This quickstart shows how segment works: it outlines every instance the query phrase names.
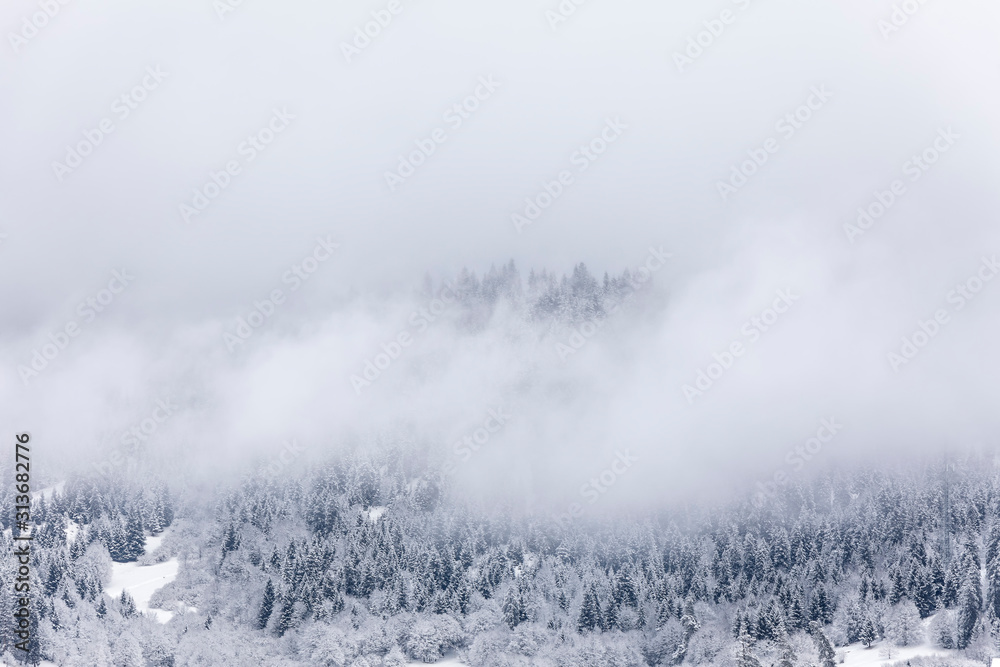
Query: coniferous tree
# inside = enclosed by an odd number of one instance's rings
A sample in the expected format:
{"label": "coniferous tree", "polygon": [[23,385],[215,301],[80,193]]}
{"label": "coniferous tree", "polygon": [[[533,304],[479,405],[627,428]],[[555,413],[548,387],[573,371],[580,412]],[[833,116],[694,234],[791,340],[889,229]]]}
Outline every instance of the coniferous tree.
{"label": "coniferous tree", "polygon": [[746,623],[743,622],[737,642],[737,663],[738,667],[762,667],[761,663],[752,652],[753,640],[747,629]]}
{"label": "coniferous tree", "polygon": [[137,613],[136,605],[133,598],[127,591],[123,589],[119,599],[121,613],[123,617],[128,618],[134,617]]}
{"label": "coniferous tree", "polygon": [[782,623],[778,630],[778,634],[777,643],[779,651],[779,661],[777,667],[795,667],[796,660],[796,656],[790,644],[787,630]]}
{"label": "coniferous tree", "polygon": [[584,593],[583,602],[577,624],[578,631],[582,632],[591,631],[602,628],[604,623],[595,587],[592,584]]}
{"label": "coniferous tree", "polygon": [[810,631],[817,649],[821,667],[835,667],[835,653],[831,643],[822,631],[821,626],[814,621],[809,624]]}
{"label": "coniferous tree", "polygon": [[512,585],[507,591],[504,597],[502,605],[502,612],[504,621],[510,629],[513,629],[523,622],[527,620],[527,615],[524,608],[524,602],[520,591],[516,585]]}
{"label": "coniferous tree", "polygon": [[1000,554],[998,554],[991,559],[987,558],[987,569],[986,573],[987,583],[986,608],[991,614],[993,618],[1000,619]]}
{"label": "coniferous tree", "polygon": [[293,595],[286,593],[282,598],[282,603],[278,620],[275,626],[275,632],[278,637],[282,637],[288,630],[292,628],[293,622],[295,599]]}
{"label": "coniferous tree", "polygon": [[257,624],[258,628],[262,630],[266,628],[272,613],[275,600],[275,592],[272,582],[269,578],[266,584],[260,610],[258,614]]}
{"label": "coniferous tree", "polygon": [[859,634],[859,639],[866,648],[870,648],[873,643],[877,640],[877,634],[874,625],[870,619],[866,618],[861,627]]}
{"label": "coniferous tree", "polygon": [[962,649],[968,648],[972,640],[980,614],[980,601],[978,591],[979,586],[978,577],[978,572],[970,572],[960,591],[957,622],[957,635],[956,640],[957,648]]}

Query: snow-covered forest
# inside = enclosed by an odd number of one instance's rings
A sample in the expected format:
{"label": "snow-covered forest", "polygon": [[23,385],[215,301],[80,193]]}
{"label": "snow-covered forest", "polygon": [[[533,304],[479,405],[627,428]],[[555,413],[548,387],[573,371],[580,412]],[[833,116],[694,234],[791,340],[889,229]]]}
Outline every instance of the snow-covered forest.
{"label": "snow-covered forest", "polygon": [[[136,478],[70,479],[61,491],[35,501],[40,656],[59,665],[400,665],[452,655],[474,667],[497,665],[834,665],[841,646],[858,644],[884,663],[909,646],[951,656],[947,664],[981,663],[995,653],[1000,630],[1000,471],[992,459],[973,458],[892,471],[829,474],[762,500],[630,517],[630,521],[572,523],[463,504],[427,455],[390,447],[382,451],[345,453],[299,474],[277,478],[256,475],[218,493],[211,504],[185,503],[149,471]],[[160,561],[179,558],[179,575],[155,594],[150,606],[177,612],[164,624],[139,611],[128,593],[112,598],[105,593],[113,563]],[[142,554],[143,536],[166,534],[153,554]],[[3,648],[10,660],[12,639],[4,629]],[[12,548],[6,529],[3,548]]]}

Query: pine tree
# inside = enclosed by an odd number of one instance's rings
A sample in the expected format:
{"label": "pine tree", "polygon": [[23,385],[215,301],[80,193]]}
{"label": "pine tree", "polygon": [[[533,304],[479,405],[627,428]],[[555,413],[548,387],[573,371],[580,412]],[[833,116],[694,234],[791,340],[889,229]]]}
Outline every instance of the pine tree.
{"label": "pine tree", "polygon": [[123,589],[119,600],[121,613],[123,617],[128,618],[135,616],[137,612],[136,606],[133,598],[127,591]]}
{"label": "pine tree", "polygon": [[275,600],[275,593],[272,581],[268,579],[265,588],[262,602],[257,621],[258,628],[262,630],[265,629],[271,616]]}
{"label": "pine tree", "polygon": [[987,560],[987,585],[986,608],[990,611],[993,618],[1000,619],[1000,557],[996,557],[991,560]]}
{"label": "pine tree", "polygon": [[604,625],[599,603],[594,585],[591,585],[584,593],[583,602],[577,624],[577,628],[579,632],[593,631],[600,628]]}
{"label": "pine tree", "polygon": [[458,612],[463,615],[467,614],[471,600],[471,588],[467,581],[464,578],[459,585],[455,597],[455,602]]}
{"label": "pine tree", "polygon": [[746,623],[742,623],[740,631],[740,634],[737,640],[737,663],[738,667],[762,667],[761,663],[752,652],[753,640],[748,632]]}
{"label": "pine tree", "polygon": [[141,521],[138,512],[132,512],[127,519],[120,551],[122,562],[131,562],[136,560],[143,555],[145,546],[145,538]]}
{"label": "pine tree", "polygon": [[508,589],[504,597],[502,604],[502,613],[505,622],[511,630],[521,623],[527,620],[527,616],[525,612],[523,599],[521,593],[516,585],[512,585]]}
{"label": "pine tree", "polygon": [[935,612],[937,606],[937,598],[934,585],[932,572],[925,568],[921,568],[915,575],[915,597],[914,601],[922,618],[926,618]]}
{"label": "pine tree", "polygon": [[224,535],[222,549],[222,559],[224,560],[227,554],[237,550],[240,545],[240,537],[233,523],[230,523]]}
{"label": "pine tree", "polygon": [[780,658],[777,667],[795,667],[796,656],[790,644],[787,630],[783,623],[779,625],[778,632],[777,644],[780,654]]}
{"label": "pine tree", "polygon": [[50,565],[44,587],[45,594],[52,597],[57,590],[62,577],[62,572],[57,562],[53,561]]}
{"label": "pine tree", "polygon": [[889,595],[889,603],[894,606],[900,602],[906,595],[906,588],[901,570],[899,566],[895,566],[890,573],[890,577],[891,585]]}
{"label": "pine tree", "polygon": [[275,632],[278,637],[282,637],[288,630],[292,628],[293,622],[295,598],[290,594],[285,594],[282,599],[282,604],[279,618],[275,627]]}
{"label": "pine tree", "polygon": [[685,602],[681,619],[681,624],[683,631],[682,639],[679,643],[672,657],[673,664],[680,664],[685,660],[691,639],[700,627],[700,624],[695,614],[694,604],[693,600],[689,599]]}
{"label": "pine tree", "polygon": [[871,620],[866,618],[862,624],[859,634],[859,640],[863,643],[866,648],[870,648],[877,638],[876,630]]}
{"label": "pine tree", "polygon": [[792,597],[791,603],[788,609],[788,627],[793,630],[801,630],[806,629],[808,622],[803,608],[801,591],[797,591]]}
{"label": "pine tree", "polygon": [[813,621],[809,625],[810,632],[816,645],[821,665],[821,667],[835,667],[835,653],[831,643],[822,631],[821,627],[818,622]]}
{"label": "pine tree", "polygon": [[810,621],[817,622],[821,625],[828,625],[832,620],[833,614],[833,610],[828,597],[824,586],[818,586],[809,607],[809,617]]}
{"label": "pine tree", "polygon": [[957,627],[957,649],[963,649],[968,648],[972,640],[980,614],[980,601],[978,592],[979,582],[973,579],[978,579],[978,572],[970,571],[960,591],[959,596]]}

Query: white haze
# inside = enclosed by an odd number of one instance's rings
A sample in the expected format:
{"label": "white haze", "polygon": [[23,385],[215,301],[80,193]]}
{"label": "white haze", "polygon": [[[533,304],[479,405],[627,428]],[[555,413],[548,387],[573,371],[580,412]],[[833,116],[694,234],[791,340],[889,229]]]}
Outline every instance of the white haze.
{"label": "white haze", "polygon": [[[9,47],[2,57],[0,210],[1,416],[7,432],[30,430],[37,445],[40,472],[102,461],[124,430],[150,415],[159,397],[181,406],[153,437],[153,447],[208,475],[272,454],[290,437],[314,455],[386,432],[404,432],[443,451],[480,425],[499,400],[510,405],[512,420],[459,473],[458,485],[562,510],[624,448],[639,458],[601,506],[649,506],[703,492],[743,491],[789,467],[785,454],[814,435],[823,417],[845,424],[816,462],[861,462],[996,442],[999,281],[990,283],[966,308],[954,313],[946,295],[1000,249],[996,214],[1000,47],[994,35],[1000,9],[984,0],[926,4],[900,31],[883,40],[875,24],[893,11],[889,1],[727,3],[588,2],[552,33],[543,13],[558,3],[414,1],[349,65],[338,46],[383,3],[341,6],[247,0],[220,21],[208,0],[152,5],[107,1],[69,4],[16,55]],[[467,266],[479,272],[513,258],[524,276],[531,267],[567,272],[581,260],[599,276],[643,263],[651,245],[674,254],[651,288],[564,362],[554,351],[567,330],[541,338],[502,311],[481,335],[458,334],[446,321],[433,325],[360,397],[349,379],[409,322],[425,271],[440,280]],[[274,108],[287,107],[297,118],[191,226],[181,223],[177,206],[230,159],[245,136],[265,126]],[[945,127],[961,135],[955,144],[868,233],[850,244],[841,227]],[[270,290],[328,233],[341,247],[236,354],[228,352],[222,336]],[[608,117],[627,122],[625,133],[535,223],[517,235],[509,217],[569,163],[575,148],[597,135]],[[50,165],[156,64],[170,75],[65,182],[57,182]],[[397,192],[389,192],[382,174],[442,122],[441,114],[492,74],[501,87]],[[833,98],[726,204],[714,186],[820,84]],[[791,289],[801,299],[703,396],[690,405],[681,390],[740,334],[741,325],[770,305],[778,289]],[[136,280],[27,386],[16,370],[123,267]],[[687,71],[679,74],[671,54],[728,6],[739,18]],[[913,361],[893,373],[885,357],[939,307],[953,319]],[[18,0],[0,11],[5,35],[38,5]]]}

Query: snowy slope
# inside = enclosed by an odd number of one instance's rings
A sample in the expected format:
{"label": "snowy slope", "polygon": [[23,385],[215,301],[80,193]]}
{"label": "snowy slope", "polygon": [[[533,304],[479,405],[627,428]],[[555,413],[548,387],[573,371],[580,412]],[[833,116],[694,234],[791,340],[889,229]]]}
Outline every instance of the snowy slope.
{"label": "snowy slope", "polygon": [[886,657],[883,651],[886,642],[878,642],[870,648],[866,648],[860,643],[838,648],[837,653],[844,652],[844,667],[880,667],[886,664],[909,660],[913,658],[925,656],[957,656],[957,652],[934,647],[928,643],[905,647],[892,647],[890,656]]}
{"label": "snowy slope", "polygon": [[[467,667],[464,663],[459,662],[456,658],[445,658],[440,661],[432,664],[442,667]],[[428,663],[418,662],[412,662],[407,664],[411,667],[415,667],[419,665],[425,665]]]}
{"label": "snowy slope", "polygon": [[179,560],[174,558],[164,562],[149,566],[140,566],[135,563],[113,563],[111,581],[105,591],[108,595],[118,599],[123,589],[127,590],[134,599],[138,610],[145,613],[151,613],[160,623],[167,623],[173,616],[173,612],[150,608],[149,603],[151,596],[158,590],[175,579],[179,568]]}
{"label": "snowy slope", "polygon": [[[124,588],[132,596],[139,611],[151,614],[161,623],[166,623],[173,617],[174,612],[149,607],[150,598],[158,590],[175,579],[179,569],[179,562],[176,557],[164,562],[147,566],[141,566],[136,563],[113,563],[111,580],[105,589],[105,593],[114,598],[118,598]],[[164,539],[165,533],[155,537],[147,537],[145,544],[146,553],[151,553],[157,549]]]}

